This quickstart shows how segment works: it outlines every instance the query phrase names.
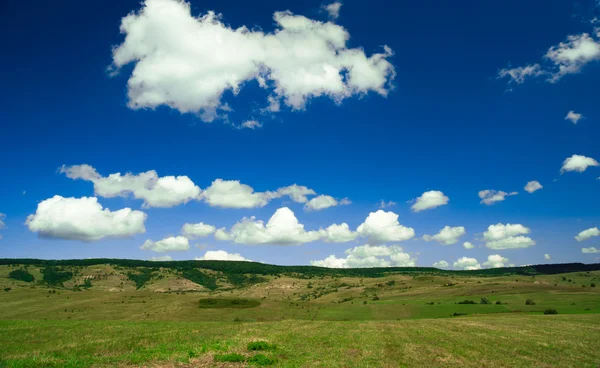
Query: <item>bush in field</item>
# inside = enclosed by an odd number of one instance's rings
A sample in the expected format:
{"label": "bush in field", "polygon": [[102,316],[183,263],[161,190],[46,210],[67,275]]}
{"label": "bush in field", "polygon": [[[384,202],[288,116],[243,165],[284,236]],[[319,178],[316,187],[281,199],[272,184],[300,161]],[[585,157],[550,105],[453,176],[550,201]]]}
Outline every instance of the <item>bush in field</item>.
{"label": "bush in field", "polygon": [[480,304],[492,304],[490,300],[485,297],[483,297],[482,299],[481,297]]}
{"label": "bush in field", "polygon": [[535,305],[536,303],[531,299],[527,299],[525,303],[527,305]]}
{"label": "bush in field", "polygon": [[470,300],[463,300],[465,301],[461,301],[456,304],[478,304],[474,301]]}
{"label": "bush in field", "polygon": [[18,270],[14,270],[9,273],[9,277],[13,279],[28,282],[32,282],[35,280],[34,276],[27,271],[23,269],[16,269]]}
{"label": "bush in field", "polygon": [[495,305],[496,304],[497,305],[501,305],[502,304],[501,301],[496,301]]}
{"label": "bush in field", "polygon": [[395,284],[395,280],[390,280],[392,281],[389,281],[385,284],[388,286],[394,286]]}
{"label": "bush in field", "polygon": [[248,358],[247,362],[251,365],[263,366],[272,365],[276,363],[276,359],[266,356],[262,354],[258,354]]}
{"label": "bush in field", "polygon": [[42,270],[43,276],[43,281],[50,285],[58,285],[62,286],[63,282],[69,281],[73,277],[73,273],[68,271],[63,271],[56,267],[49,266]]}
{"label": "bush in field", "polygon": [[592,287],[596,287],[596,284],[595,283],[591,283],[590,287],[591,286]]}
{"label": "bush in field", "polygon": [[246,361],[246,359],[243,355],[236,353],[231,353],[227,354],[218,354],[214,356],[214,360],[218,362],[242,362]]}
{"label": "bush in field", "polygon": [[267,343],[268,342],[260,341],[255,341],[254,342],[250,342],[247,346],[248,350],[253,351],[274,350],[276,347],[276,345]]}
{"label": "bush in field", "polygon": [[555,309],[546,309],[545,311],[544,309],[544,314],[547,315],[551,315],[558,314],[557,310]]}

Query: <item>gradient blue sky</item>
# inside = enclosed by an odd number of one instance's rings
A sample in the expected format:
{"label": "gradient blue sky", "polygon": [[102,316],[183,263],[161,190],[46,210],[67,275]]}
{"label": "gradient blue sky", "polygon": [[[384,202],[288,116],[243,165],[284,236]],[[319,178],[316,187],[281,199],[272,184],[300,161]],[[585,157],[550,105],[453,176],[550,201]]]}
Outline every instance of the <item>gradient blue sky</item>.
{"label": "gradient blue sky", "polygon": [[[288,206],[308,231],[346,222],[354,231],[383,200],[397,203],[383,210],[399,214],[399,223],[416,231],[413,239],[378,243],[399,246],[422,267],[444,259],[451,265],[461,257],[475,258],[481,264],[496,253],[508,259],[506,265],[573,262],[597,263],[599,254],[582,254],[581,247],[600,247],[600,236],[579,242],[573,238],[581,231],[600,226],[600,167],[589,166],[584,172],[560,172],[564,160],[575,154],[600,160],[600,64],[598,55],[576,61],[579,69],[550,84],[545,75],[527,76],[521,84],[499,76],[499,71],[539,63],[547,75],[555,71],[552,61],[541,57],[552,47],[587,32],[600,45],[593,20],[600,12],[594,1],[419,1],[345,1],[335,22],[350,32],[349,48],[362,47],[367,57],[382,50],[387,44],[394,54],[386,58],[396,71],[387,97],[370,90],[366,95],[353,95],[338,103],[324,96],[309,99],[304,110],[295,111],[282,104],[281,113],[258,114],[271,90],[260,89],[255,81],[245,83],[237,95],[226,91],[221,100],[233,108],[226,123],[222,118],[206,124],[199,116],[162,105],[154,109],[129,109],[126,84],[136,63],[128,63],[113,77],[107,70],[113,63],[112,48],[125,41],[119,29],[123,17],[142,8],[140,1],[31,3],[10,0],[0,3],[0,32],[2,36],[0,134],[0,213],[6,215],[0,241],[0,257],[65,258],[101,257],[146,259],[167,254],[176,260],[200,257],[208,250],[222,250],[254,260],[277,264],[305,264],[331,256],[345,257],[344,251],[370,242],[366,237],[343,243],[310,242],[302,245],[251,245],[217,240],[212,236],[192,241],[190,250],[160,253],[139,249],[143,242],[178,235],[183,224],[202,222],[227,229],[246,216],[267,221],[279,207]],[[348,198],[353,203],[310,212],[288,198],[273,199],[265,207],[245,209],[217,208],[198,200],[167,208],[142,208],[143,201],[129,197],[98,198],[98,202],[113,212],[127,207],[147,213],[146,232],[123,238],[108,237],[92,242],[39,236],[24,223],[41,202],[56,195],[78,198],[95,196],[92,182],[68,179],[58,167],[88,163],[101,174],[154,171],[160,176],[185,175],[203,190],[215,179],[238,180],[260,193],[296,183],[339,199]],[[329,19],[321,1],[257,1],[190,1],[194,17],[213,9],[227,26],[274,31],[273,12],[286,10],[324,23]],[[499,250],[486,247],[481,235],[491,224],[523,224],[536,244],[528,248]],[[410,201],[431,190],[441,191],[450,199],[447,205],[412,213]],[[454,245],[422,240],[424,234],[434,235],[445,226],[465,226],[466,234]],[[479,191],[489,189],[520,193],[492,205],[480,204]],[[251,117],[263,125],[255,130],[235,128]],[[527,182],[537,180],[544,188],[529,195],[523,188]],[[575,124],[564,118],[570,110],[584,116]],[[476,247],[467,251],[461,244],[470,240]],[[204,250],[193,246],[197,243],[208,245]]]}

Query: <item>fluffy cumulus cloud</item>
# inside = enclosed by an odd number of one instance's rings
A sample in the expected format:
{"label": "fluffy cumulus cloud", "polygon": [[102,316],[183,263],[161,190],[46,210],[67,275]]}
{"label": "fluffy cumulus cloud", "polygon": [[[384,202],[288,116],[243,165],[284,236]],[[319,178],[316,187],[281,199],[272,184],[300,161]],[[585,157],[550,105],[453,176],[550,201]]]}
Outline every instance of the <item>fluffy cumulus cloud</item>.
{"label": "fluffy cumulus cloud", "polygon": [[317,211],[321,210],[340,205],[347,205],[352,202],[346,198],[341,200],[337,200],[331,196],[327,195],[320,195],[314,198],[313,198],[305,204],[304,208],[308,211]]}
{"label": "fluffy cumulus cloud", "polygon": [[160,253],[175,251],[186,251],[190,249],[189,242],[187,238],[183,236],[173,236],[162,239],[158,241],[146,240],[140,248],[140,249],[144,250],[148,250]]}
{"label": "fluffy cumulus cloud", "polygon": [[[4,221],[6,217],[6,215],[2,213],[0,213],[0,230],[6,227],[5,223],[4,222]],[[0,233],[0,239],[2,239],[2,235]]]}
{"label": "fluffy cumulus cloud", "polygon": [[441,244],[446,245],[451,245],[457,243],[460,237],[466,234],[465,228],[461,226],[455,227],[445,226],[440,232],[432,236],[428,235],[424,235],[423,238],[426,241],[430,241],[434,240]]}
{"label": "fluffy cumulus cloud", "polygon": [[161,256],[157,256],[151,257],[150,261],[157,261],[155,262],[162,261],[171,261],[174,259],[169,255],[165,255]]}
{"label": "fluffy cumulus cloud", "polygon": [[483,233],[483,237],[486,242],[485,244],[488,248],[497,250],[508,249],[527,248],[535,245],[535,241],[529,237],[522,235],[530,233],[530,229],[520,224],[503,224],[499,223],[495,225],[490,225],[487,230]]}
{"label": "fluffy cumulus cloud", "polygon": [[[192,16],[190,4],[180,0],[145,0],[137,13],[131,13],[122,19],[120,30],[125,36],[124,41],[113,49],[112,73],[117,73],[122,66],[133,63],[134,67],[127,84],[129,105],[131,109],[152,108],[165,105],[184,113],[194,113],[207,123],[218,118],[227,119],[227,113],[232,110],[221,98],[227,90],[237,95],[247,82],[255,81],[270,94],[267,107],[271,112],[279,111],[282,103],[294,110],[303,110],[309,99],[321,96],[329,97],[338,103],[349,97],[374,92],[386,97],[395,74],[394,68],[388,60],[393,51],[384,45],[382,52],[367,56],[362,48],[348,48],[349,33],[342,27],[332,22],[322,22],[284,11],[274,12],[275,32],[265,33],[251,26],[234,29],[224,23],[219,15],[211,11],[198,16]],[[337,15],[332,6],[330,14]]]}
{"label": "fluffy cumulus cloud", "polygon": [[103,208],[95,197],[67,198],[57,195],[39,203],[35,214],[28,215],[26,223],[30,231],[38,233],[41,237],[66,239],[86,241],[95,241],[107,237],[126,237],[145,232],[146,213],[128,208],[112,211]]}
{"label": "fluffy cumulus cloud", "polygon": [[571,110],[572,111],[569,111],[565,117],[565,120],[569,120],[570,121],[574,124],[578,124],[576,123],[583,118],[583,115],[579,113],[577,113]]}
{"label": "fluffy cumulus cloud", "polygon": [[330,18],[336,20],[339,16],[339,15],[342,4],[341,2],[334,2],[334,3],[323,5],[323,9],[327,12]]}
{"label": "fluffy cumulus cloud", "polygon": [[449,198],[445,196],[443,192],[434,190],[425,192],[419,197],[410,202],[414,202],[411,208],[413,212],[419,212],[424,210],[431,209],[444,205],[448,204]]}
{"label": "fluffy cumulus cloud", "polygon": [[201,222],[196,224],[187,223],[183,225],[181,230],[181,234],[189,239],[194,239],[198,238],[205,237],[215,232],[216,230],[215,226],[209,225]]}
{"label": "fluffy cumulus cloud", "polygon": [[440,260],[442,261],[435,262],[433,265],[433,267],[438,268],[447,268],[449,267],[449,263],[444,260]]}
{"label": "fluffy cumulus cloud", "polygon": [[506,196],[513,196],[519,194],[516,192],[512,192],[508,193],[503,191],[489,190],[483,190],[478,192],[478,195],[481,200],[480,203],[488,205],[491,205],[497,202],[504,201]]}
{"label": "fluffy cumulus cloud", "polygon": [[514,68],[506,68],[499,71],[498,78],[508,78],[509,82],[519,84],[530,78],[544,76],[549,83],[555,83],[567,75],[579,73],[587,64],[595,61],[600,60],[600,28],[595,28],[591,34],[585,33],[568,36],[565,41],[561,42],[557,45],[550,47],[544,56],[542,62]]}
{"label": "fluffy cumulus cloud", "polygon": [[550,254],[544,254],[544,259],[546,260],[550,260],[551,258]]}
{"label": "fluffy cumulus cloud", "polygon": [[379,244],[389,242],[397,242],[411,239],[415,234],[414,229],[412,228],[401,225],[398,220],[398,215],[393,212],[386,212],[382,210],[379,210],[375,212],[371,212],[362,224],[358,226],[357,231],[360,235],[368,239],[373,244]]}
{"label": "fluffy cumulus cloud", "polygon": [[242,129],[244,128],[248,129],[252,129],[252,130],[260,128],[263,126],[262,123],[259,122],[255,120],[248,120],[244,122],[240,125],[241,130]]}
{"label": "fluffy cumulus cloud", "polygon": [[483,266],[489,268],[498,268],[505,267],[505,266],[509,260],[510,259],[501,256],[497,254],[488,256],[487,261],[483,262]]}
{"label": "fluffy cumulus cloud", "polygon": [[416,260],[409,254],[404,252],[402,248],[398,246],[372,245],[367,244],[345,250],[346,258],[341,258],[331,255],[323,260],[311,261],[311,265],[316,266],[334,268],[354,268],[377,267],[416,267]]}
{"label": "fluffy cumulus cloud", "polygon": [[152,170],[138,174],[127,173],[123,175],[120,173],[115,173],[105,177],[99,174],[96,169],[89,165],[83,164],[84,165],[62,166],[59,171],[72,179],[80,179],[93,182],[95,194],[99,196],[108,198],[133,196],[133,197],[144,201],[144,207],[171,207],[186,203],[198,197],[201,192],[200,188],[193,183],[188,176],[171,176],[159,177],[156,171]]}
{"label": "fluffy cumulus cloud", "polygon": [[561,173],[573,171],[579,172],[583,172],[589,167],[593,167],[600,166],[600,163],[593,158],[575,154],[565,159],[561,168]]}
{"label": "fluffy cumulus cloud", "polygon": [[473,249],[475,246],[470,242],[464,242],[463,245],[464,248],[467,249]]}
{"label": "fluffy cumulus cloud", "polygon": [[523,189],[529,193],[532,193],[543,188],[543,186],[537,181],[529,181]]}
{"label": "fluffy cumulus cloud", "polygon": [[323,240],[327,242],[335,243],[339,243],[351,241],[356,239],[359,234],[350,230],[348,224],[342,223],[341,225],[333,224],[321,231]]}
{"label": "fluffy cumulus cloud", "polygon": [[201,257],[196,257],[195,260],[211,260],[232,261],[251,261],[237,253],[229,253],[223,250],[213,250],[215,251],[210,250],[205,252],[205,254]]}
{"label": "fluffy cumulus cloud", "polygon": [[587,254],[591,254],[600,253],[600,249],[598,249],[594,247],[591,247],[587,248],[583,248],[581,249],[582,253]]}
{"label": "fluffy cumulus cloud", "polygon": [[481,266],[477,260],[478,259],[466,257],[462,257],[453,263],[453,267],[456,269],[469,270],[477,270],[481,269]]}
{"label": "fluffy cumulus cloud", "polygon": [[575,235],[575,239],[579,242],[589,239],[593,237],[600,236],[600,229],[597,227],[593,227],[595,228],[591,228],[581,231],[576,237]]}

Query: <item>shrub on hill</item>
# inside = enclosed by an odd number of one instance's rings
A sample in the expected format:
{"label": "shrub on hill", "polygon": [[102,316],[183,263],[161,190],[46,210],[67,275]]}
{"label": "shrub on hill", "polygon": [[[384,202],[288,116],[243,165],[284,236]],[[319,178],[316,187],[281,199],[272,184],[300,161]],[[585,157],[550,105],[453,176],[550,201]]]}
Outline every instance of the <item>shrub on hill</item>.
{"label": "shrub on hill", "polygon": [[14,270],[9,273],[9,277],[16,280],[28,282],[32,282],[35,280],[34,276],[27,271],[23,269],[16,269],[18,270]]}
{"label": "shrub on hill", "polygon": [[463,300],[465,301],[461,301],[456,304],[478,304],[474,301],[470,300]]}
{"label": "shrub on hill", "polygon": [[535,305],[536,303],[531,299],[527,299],[525,303],[527,305]]}
{"label": "shrub on hill", "polygon": [[262,303],[260,301],[251,299],[231,298],[209,298],[205,299],[201,299],[199,302],[199,308],[216,308],[214,309],[222,308],[234,308],[238,309],[247,308],[253,308],[258,306]]}
{"label": "shrub on hill", "polygon": [[44,282],[50,285],[57,285],[62,286],[64,282],[69,281],[73,277],[72,273],[68,271],[64,271],[56,267],[49,266],[42,270],[43,278]]}
{"label": "shrub on hill", "polygon": [[557,310],[555,309],[546,309],[545,311],[544,309],[544,314],[547,315],[551,315],[558,314]]}
{"label": "shrub on hill", "polygon": [[136,284],[136,289],[139,289],[144,286],[145,283],[149,281],[152,277],[154,273],[155,272],[151,269],[143,269],[138,271],[138,273],[132,272],[128,272],[126,276]]}
{"label": "shrub on hill", "polygon": [[203,272],[197,269],[183,269],[181,276],[191,281],[201,285],[212,291],[218,288],[217,279],[213,276]]}
{"label": "shrub on hill", "polygon": [[484,297],[482,299],[481,297],[480,304],[492,304],[492,303],[488,298]]}

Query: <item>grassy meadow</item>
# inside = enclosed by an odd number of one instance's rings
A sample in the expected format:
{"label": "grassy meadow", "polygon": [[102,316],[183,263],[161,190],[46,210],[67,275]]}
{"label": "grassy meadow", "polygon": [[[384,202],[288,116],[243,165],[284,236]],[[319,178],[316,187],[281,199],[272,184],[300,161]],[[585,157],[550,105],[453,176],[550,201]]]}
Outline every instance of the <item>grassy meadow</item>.
{"label": "grassy meadow", "polygon": [[[54,271],[61,282],[50,281],[49,271],[42,266],[0,265],[0,313],[0,367],[111,367],[115,366],[178,367],[239,367],[250,366],[317,367],[594,367],[600,366],[600,271],[528,275],[484,275],[473,273],[392,272],[375,277],[281,274],[247,278],[253,281],[245,284],[239,277],[227,277],[214,270],[201,270],[205,275],[189,275],[167,268],[156,268],[153,272],[105,264],[67,267]],[[35,279],[31,282],[16,280],[9,275],[16,270],[24,270]],[[251,350],[247,345],[253,342],[266,342],[264,347]],[[147,275],[142,283],[139,275]]]}

